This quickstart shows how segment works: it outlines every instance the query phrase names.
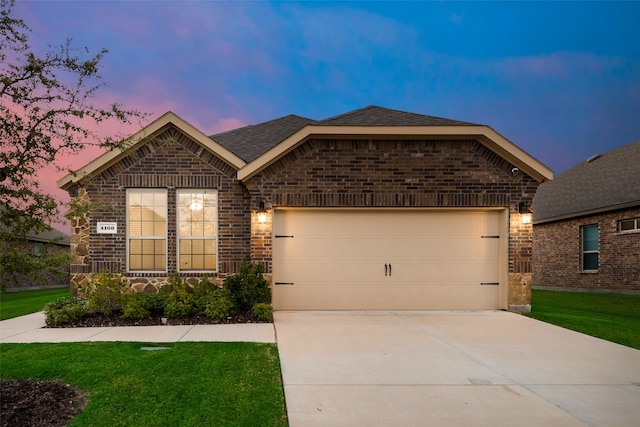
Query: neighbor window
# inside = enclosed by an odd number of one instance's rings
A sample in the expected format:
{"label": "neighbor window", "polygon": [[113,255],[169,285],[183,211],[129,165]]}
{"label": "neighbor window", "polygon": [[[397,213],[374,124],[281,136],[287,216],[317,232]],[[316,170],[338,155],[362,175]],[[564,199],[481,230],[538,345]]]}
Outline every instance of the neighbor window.
{"label": "neighbor window", "polygon": [[640,218],[635,218],[631,219],[627,219],[618,221],[618,230],[621,232],[627,232],[640,231]]}
{"label": "neighbor window", "polygon": [[128,271],[167,271],[167,191],[163,189],[128,189],[127,194],[127,233]]}
{"label": "neighbor window", "polygon": [[598,270],[599,264],[599,236],[598,225],[589,225],[581,228],[581,238],[582,242],[581,246],[582,256],[582,271],[594,271]]}
{"label": "neighbor window", "polygon": [[178,267],[180,271],[215,271],[217,266],[217,192],[213,190],[177,190],[178,247]]}

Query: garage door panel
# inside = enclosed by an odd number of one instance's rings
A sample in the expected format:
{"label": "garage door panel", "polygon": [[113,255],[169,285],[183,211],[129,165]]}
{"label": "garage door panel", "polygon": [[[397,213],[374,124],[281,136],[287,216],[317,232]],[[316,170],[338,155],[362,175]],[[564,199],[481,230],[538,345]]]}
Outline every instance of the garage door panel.
{"label": "garage door panel", "polygon": [[[377,211],[373,210],[343,211],[318,209],[305,211],[276,211],[274,218],[274,235],[290,235],[294,238],[274,238],[274,282],[289,283],[294,285],[274,285],[274,307],[281,310],[403,309],[498,309],[498,286],[481,284],[498,282],[499,227],[499,212]],[[392,266],[390,271],[385,271],[385,264]]]}

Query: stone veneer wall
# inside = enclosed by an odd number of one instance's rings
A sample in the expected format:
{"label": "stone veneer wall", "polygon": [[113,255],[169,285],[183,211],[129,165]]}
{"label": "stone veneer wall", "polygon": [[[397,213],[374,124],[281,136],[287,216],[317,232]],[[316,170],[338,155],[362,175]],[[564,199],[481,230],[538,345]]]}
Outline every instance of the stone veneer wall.
{"label": "stone veneer wall", "polygon": [[[535,180],[521,172],[514,177],[511,164],[475,140],[397,140],[313,139],[305,142],[256,176],[245,183],[251,195],[253,213],[258,208],[259,200],[264,200],[272,207],[399,207],[416,208],[453,207],[457,208],[482,207],[504,207],[510,210],[508,271],[509,277],[508,305],[515,310],[529,310],[532,275],[532,224],[523,225],[517,209],[519,202],[524,201],[530,205],[538,184]],[[251,239],[252,259],[270,267],[272,253],[271,242],[271,220],[266,224],[258,224],[254,219]]]}
{"label": "stone veneer wall", "polygon": [[[640,207],[635,208],[534,225],[533,230],[534,236],[533,257],[534,286],[542,288],[572,290],[606,291],[640,293],[640,232],[618,233],[618,220],[640,217]],[[599,225],[599,270],[595,272],[581,272],[581,227],[594,224]]]}

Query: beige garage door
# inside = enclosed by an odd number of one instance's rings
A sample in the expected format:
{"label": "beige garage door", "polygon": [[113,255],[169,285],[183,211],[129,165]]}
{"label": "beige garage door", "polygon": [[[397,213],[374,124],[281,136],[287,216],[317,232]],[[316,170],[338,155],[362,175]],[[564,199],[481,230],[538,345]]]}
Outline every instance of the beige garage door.
{"label": "beige garage door", "polygon": [[315,209],[311,210],[275,210],[274,215],[273,255],[274,307],[278,310],[378,310],[451,309],[496,309],[499,305],[500,212],[411,210],[339,210]]}

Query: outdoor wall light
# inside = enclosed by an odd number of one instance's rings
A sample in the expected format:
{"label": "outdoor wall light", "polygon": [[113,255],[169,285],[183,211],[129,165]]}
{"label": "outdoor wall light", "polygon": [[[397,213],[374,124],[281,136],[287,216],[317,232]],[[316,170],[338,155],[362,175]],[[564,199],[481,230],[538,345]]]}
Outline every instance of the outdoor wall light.
{"label": "outdoor wall light", "polygon": [[530,224],[532,220],[532,211],[527,202],[523,201],[518,204],[518,213],[522,215],[521,220],[523,224]]}
{"label": "outdoor wall light", "polygon": [[259,205],[259,209],[257,211],[257,216],[258,222],[262,224],[266,223],[267,219],[267,212],[265,208],[265,204],[264,201],[260,201]]}

